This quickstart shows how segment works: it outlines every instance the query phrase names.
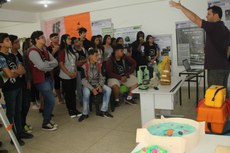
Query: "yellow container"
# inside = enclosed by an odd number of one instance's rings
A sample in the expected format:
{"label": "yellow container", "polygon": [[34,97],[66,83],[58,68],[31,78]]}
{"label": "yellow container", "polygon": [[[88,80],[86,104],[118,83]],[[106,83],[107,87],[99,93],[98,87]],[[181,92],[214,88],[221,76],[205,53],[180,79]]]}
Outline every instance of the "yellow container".
{"label": "yellow container", "polygon": [[215,85],[210,86],[206,91],[205,96],[205,102],[204,102],[206,106],[212,107],[216,107],[218,108],[222,107],[223,103],[225,102],[226,92],[226,88],[223,86]]}

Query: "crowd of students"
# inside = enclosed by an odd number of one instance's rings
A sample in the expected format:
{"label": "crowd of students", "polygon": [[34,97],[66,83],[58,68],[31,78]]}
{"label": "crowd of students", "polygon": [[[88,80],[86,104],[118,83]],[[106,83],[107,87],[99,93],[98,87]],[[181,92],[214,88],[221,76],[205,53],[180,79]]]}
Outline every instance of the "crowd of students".
{"label": "crowd of students", "polygon": [[[132,105],[136,104],[133,98],[132,90],[139,86],[135,72],[140,65],[145,65],[152,69],[154,64],[157,64],[159,55],[159,47],[154,41],[154,37],[150,35],[146,36],[146,41],[144,40],[145,36],[142,31],[137,32],[137,40],[127,47],[125,46],[123,38],[113,38],[109,35],[105,35],[103,39],[100,35],[92,37],[90,42],[86,37],[87,30],[83,27],[79,29],[79,38],[75,37],[70,37],[69,33],[60,36],[56,33],[52,33],[49,38],[51,42],[49,46],[46,46],[46,39],[42,31],[34,31],[29,38],[25,39],[22,46],[22,53],[19,52],[20,48],[20,43],[18,37],[14,35],[9,35],[6,33],[0,33],[0,69],[8,80],[1,89],[3,93],[6,106],[6,114],[10,123],[14,125],[14,132],[18,140],[20,145],[25,145],[22,139],[34,137],[31,133],[32,127],[26,123],[26,118],[30,107],[30,103],[33,102],[33,107],[37,106],[36,100],[40,100],[40,111],[43,117],[42,125],[42,129],[51,131],[58,130],[58,125],[52,119],[55,102],[54,89],[59,103],[65,103],[67,108],[68,113],[71,118],[78,117],[78,121],[81,122],[89,117],[89,105],[91,101],[91,97],[102,95],[102,102],[100,110],[96,112],[96,115],[102,117],[113,118],[113,116],[109,111],[109,104],[112,102],[116,108],[121,104],[119,96],[119,86],[124,85],[130,89],[124,100],[125,103]],[[77,109],[77,102],[83,106],[81,114],[80,108]]]}

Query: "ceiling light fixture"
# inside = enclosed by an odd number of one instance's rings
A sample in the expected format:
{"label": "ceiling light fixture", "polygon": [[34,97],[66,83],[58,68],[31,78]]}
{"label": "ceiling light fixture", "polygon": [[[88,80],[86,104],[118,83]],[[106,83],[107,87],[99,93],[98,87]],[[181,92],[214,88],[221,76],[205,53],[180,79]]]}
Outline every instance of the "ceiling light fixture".
{"label": "ceiling light fixture", "polygon": [[48,1],[46,0],[44,0],[44,7],[47,8],[48,6]]}

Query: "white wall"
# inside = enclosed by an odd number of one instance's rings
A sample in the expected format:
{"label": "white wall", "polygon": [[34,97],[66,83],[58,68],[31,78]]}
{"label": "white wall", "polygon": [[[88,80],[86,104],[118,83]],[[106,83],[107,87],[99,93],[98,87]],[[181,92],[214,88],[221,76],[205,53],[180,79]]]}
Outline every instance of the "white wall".
{"label": "white wall", "polygon": [[[102,0],[104,1],[95,2],[83,5],[75,6],[63,9],[41,13],[40,16],[40,20],[41,22],[59,17],[68,15],[81,13],[86,12],[90,12],[91,21],[94,21],[104,19],[111,18],[114,24],[114,28],[124,27],[136,25],[142,25],[142,29],[146,35],[149,34],[157,35],[162,34],[172,34],[173,54],[173,74],[177,75],[179,71],[183,70],[183,68],[177,66],[176,36],[175,33],[175,22],[180,21],[186,21],[187,19],[180,11],[174,8],[169,8],[169,0],[106,0]],[[28,36],[31,32],[35,30],[40,29],[40,24],[38,21],[37,23],[27,24],[21,24],[14,26],[6,28],[1,28],[1,32],[2,31],[6,30],[6,32],[13,33],[15,32],[15,34]],[[205,18],[207,10],[207,0],[181,0],[181,3],[193,11],[202,18]]]}
{"label": "white wall", "polygon": [[[177,65],[177,58],[176,41],[175,26],[175,22],[180,21],[184,21],[188,20],[180,11],[174,8],[169,7],[169,0],[141,0],[143,1],[135,0],[106,0],[102,1],[79,6],[72,7],[55,11],[44,13],[41,14],[41,20],[47,20],[52,19],[57,17],[80,13],[89,11],[90,13],[91,21],[101,20],[104,19],[111,18],[114,24],[114,28],[124,27],[136,25],[142,25],[142,29],[146,35],[149,34],[157,35],[162,34],[172,34],[173,54],[173,74],[177,75],[179,71],[183,70],[184,68],[180,66],[179,68]],[[207,10],[207,0],[182,0],[181,3],[193,11],[202,18],[205,18]]]}
{"label": "white wall", "polygon": [[19,38],[30,37],[33,31],[37,30],[41,30],[40,22],[32,23],[28,23],[14,22],[10,22],[0,21],[0,32],[5,32],[11,34],[17,35]]}

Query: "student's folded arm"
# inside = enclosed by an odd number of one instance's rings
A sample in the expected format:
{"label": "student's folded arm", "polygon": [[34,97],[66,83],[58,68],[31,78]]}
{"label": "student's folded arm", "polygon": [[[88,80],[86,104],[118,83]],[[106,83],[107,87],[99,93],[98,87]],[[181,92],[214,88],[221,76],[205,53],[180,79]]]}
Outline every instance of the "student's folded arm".
{"label": "student's folded arm", "polygon": [[2,67],[3,74],[4,72],[5,77],[10,78],[15,78],[19,76],[18,74],[11,71],[8,67],[4,67],[3,69]]}
{"label": "student's folded arm", "polygon": [[53,56],[53,55],[49,53],[50,62],[49,60],[48,62],[50,66],[50,67],[54,68],[58,66],[58,62],[57,61]]}
{"label": "student's folded arm", "polygon": [[47,61],[43,61],[41,58],[41,57],[38,52],[34,51],[31,51],[29,54],[29,58],[32,62],[36,68],[42,71],[47,72],[51,71],[53,69]]}
{"label": "student's folded arm", "polygon": [[16,70],[15,68],[15,73],[17,73],[19,75],[24,75],[26,72],[24,66],[22,64],[18,64],[18,68]]}

